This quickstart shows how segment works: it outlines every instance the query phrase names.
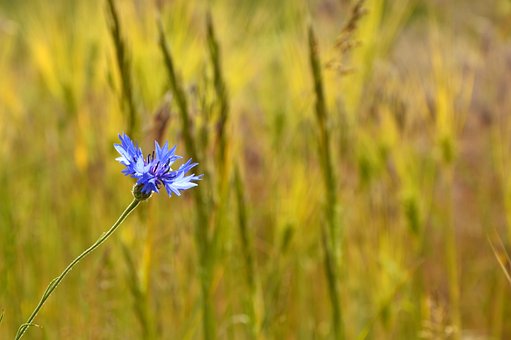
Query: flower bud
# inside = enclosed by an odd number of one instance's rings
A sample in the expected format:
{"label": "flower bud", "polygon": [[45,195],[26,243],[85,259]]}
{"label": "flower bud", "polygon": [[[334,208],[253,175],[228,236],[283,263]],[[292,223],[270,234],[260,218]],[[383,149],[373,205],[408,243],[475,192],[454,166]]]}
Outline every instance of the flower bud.
{"label": "flower bud", "polygon": [[141,184],[136,184],[133,186],[132,193],[135,199],[139,200],[137,201],[142,201],[146,200],[151,197],[152,193],[153,192],[145,193],[142,191],[143,185]]}

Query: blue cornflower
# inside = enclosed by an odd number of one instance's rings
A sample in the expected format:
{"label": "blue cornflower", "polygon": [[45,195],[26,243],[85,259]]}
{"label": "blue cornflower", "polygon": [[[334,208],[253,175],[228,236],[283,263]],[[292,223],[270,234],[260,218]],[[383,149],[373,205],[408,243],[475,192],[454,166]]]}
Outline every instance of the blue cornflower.
{"label": "blue cornflower", "polygon": [[176,146],[169,149],[167,141],[161,148],[157,141],[155,141],[155,150],[144,158],[141,148],[134,144],[132,140],[125,134],[120,134],[119,137],[121,144],[114,144],[115,148],[121,156],[115,159],[125,166],[122,173],[137,180],[136,184],[140,191],[145,195],[149,195],[153,192],[159,192],[159,187],[164,186],[170,197],[173,193],[179,196],[181,195],[180,191],[188,189],[198,185],[193,182],[201,179],[203,175],[184,175],[199,163],[192,163],[191,159],[180,166],[177,170],[173,170],[171,166],[174,162],[182,157],[175,154]]}

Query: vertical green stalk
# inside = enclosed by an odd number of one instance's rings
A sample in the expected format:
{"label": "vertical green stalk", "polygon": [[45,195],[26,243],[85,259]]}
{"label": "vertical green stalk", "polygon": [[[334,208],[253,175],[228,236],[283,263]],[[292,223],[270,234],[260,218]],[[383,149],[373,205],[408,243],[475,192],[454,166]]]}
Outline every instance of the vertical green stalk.
{"label": "vertical green stalk", "polygon": [[33,321],[44,304],[49,297],[69,272],[73,269],[75,265],[101,245],[105,241],[109,238],[133,210],[137,207],[141,200],[135,198],[131,203],[124,211],[110,229],[105,233],[93,244],[72,261],[59,276],[52,280],[38,304],[26,322],[20,326],[14,340],[20,339],[25,334],[29,327],[33,325]]}
{"label": "vertical green stalk", "polygon": [[137,118],[134,100],[130,69],[130,61],[125,44],[123,40],[121,32],[119,16],[113,0],[107,0],[108,9],[110,22],[109,23],[110,32],[114,44],[116,56],[116,60],[121,80],[123,105],[125,105],[129,114],[128,119],[127,134],[133,137],[137,130]]}
{"label": "vertical green stalk", "polygon": [[248,299],[248,312],[250,319],[250,324],[251,336],[253,339],[257,339],[259,334],[259,322],[255,307],[256,305],[256,276],[252,244],[248,229],[247,220],[247,211],[243,183],[239,172],[239,168],[236,167],[235,172],[235,182],[236,196],[238,208],[238,221],[241,244],[241,248],[244,259],[246,271],[246,279],[248,286],[250,295]]}
{"label": "vertical green stalk", "polygon": [[309,38],[310,60],[314,83],[314,89],[316,96],[315,110],[317,123],[319,131],[319,148],[321,167],[327,196],[326,215],[333,248],[337,250],[337,237],[339,232],[339,228],[335,218],[335,209],[337,205],[336,186],[331,157],[329,132],[327,124],[328,119],[321,73],[317,44],[313,29],[310,25],[309,30]]}
{"label": "vertical green stalk", "polygon": [[217,124],[217,134],[219,146],[218,151],[218,163],[221,176],[223,176],[223,173],[227,164],[226,157],[226,141],[227,139],[225,130],[228,118],[229,108],[228,94],[222,72],[220,51],[218,42],[216,38],[212,19],[210,13],[207,14],[207,38],[211,62],[213,67],[214,87],[217,98],[219,102],[219,118]]}
{"label": "vertical green stalk", "polygon": [[327,197],[325,205],[326,227],[323,225],[321,233],[324,256],[324,260],[329,292],[332,308],[332,320],[334,331],[335,339],[344,339],[344,329],[341,310],[340,300],[337,283],[337,255],[340,245],[338,241],[339,228],[336,216],[337,197],[336,192],[336,183],[333,170],[330,147],[330,139],[327,118],[327,112],[320,65],[318,47],[312,26],[309,26],[308,34],[311,70],[314,82],[314,87],[316,98],[315,110],[316,114],[316,119],[319,131],[319,148],[320,160]]}
{"label": "vertical green stalk", "polygon": [[[208,234],[208,221],[203,192],[199,190],[194,193],[197,214],[197,218],[195,232],[195,237],[199,255],[199,273],[201,284],[202,305],[203,319],[203,328],[204,338],[209,340],[215,338],[215,328],[213,304],[210,292],[213,259],[211,257],[210,246],[210,242]],[[183,137],[187,150],[190,154],[192,159],[199,161],[198,154],[192,134],[190,117],[185,93],[180,83],[177,78],[170,50],[165,38],[163,27],[161,21],[158,23],[159,31],[159,43],[164,59],[165,64],[168,74],[170,85],[179,110],[183,127]]]}
{"label": "vertical green stalk", "polygon": [[215,34],[214,25],[209,11],[206,19],[208,48],[211,63],[213,68],[213,80],[216,99],[218,106],[218,118],[216,122],[216,136],[218,148],[216,154],[216,167],[218,176],[217,187],[218,197],[215,197],[214,212],[212,213],[215,217],[212,241],[212,246],[213,251],[218,251],[219,247],[222,243],[226,216],[229,203],[229,185],[230,181],[228,153],[227,145],[228,137],[226,129],[229,113],[229,105],[228,94],[221,66],[221,57],[219,45]]}

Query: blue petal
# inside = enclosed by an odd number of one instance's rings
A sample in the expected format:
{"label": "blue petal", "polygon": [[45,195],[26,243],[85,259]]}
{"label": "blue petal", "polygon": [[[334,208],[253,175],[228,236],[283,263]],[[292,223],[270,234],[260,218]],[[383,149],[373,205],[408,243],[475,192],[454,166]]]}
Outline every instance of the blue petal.
{"label": "blue petal", "polygon": [[173,171],[170,165],[182,156],[175,155],[176,147],[174,145],[170,150],[167,142],[162,146],[155,140],[155,147],[154,158],[145,160],[142,151],[125,133],[119,135],[120,144],[114,144],[114,148],[121,155],[115,159],[126,167],[121,171],[124,175],[133,177],[137,180],[137,184],[142,186],[143,193],[159,192],[159,186],[163,185],[170,196],[173,194],[180,196],[182,191],[197,186],[195,182],[201,179],[203,175],[190,175],[186,176],[184,175],[199,163],[192,163],[191,159],[180,166],[178,170]]}

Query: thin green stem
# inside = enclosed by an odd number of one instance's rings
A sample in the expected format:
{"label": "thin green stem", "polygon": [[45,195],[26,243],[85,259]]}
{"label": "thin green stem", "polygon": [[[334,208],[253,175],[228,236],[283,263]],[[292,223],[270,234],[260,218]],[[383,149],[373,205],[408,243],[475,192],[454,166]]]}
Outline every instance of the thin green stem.
{"label": "thin green stem", "polygon": [[250,330],[251,339],[259,339],[259,319],[256,310],[256,277],[255,266],[252,243],[250,237],[248,227],[247,209],[245,199],[244,188],[239,169],[236,165],[234,178],[236,197],[238,205],[238,220],[241,243],[241,249],[245,261],[246,273],[246,278],[249,290],[249,296],[247,300],[248,304],[248,314],[250,318]]}
{"label": "thin green stem", "polygon": [[97,248],[112,235],[119,226],[138,205],[141,201],[135,198],[128,207],[124,211],[110,229],[105,233],[93,244],[72,261],[59,276],[52,280],[38,304],[26,322],[20,326],[14,340],[20,339],[25,334],[29,327],[33,325],[33,321],[40,310],[46,301],[64,278],[73,268],[81,260]]}
{"label": "thin green stem", "polygon": [[219,118],[216,125],[217,131],[217,136],[219,145],[218,152],[218,160],[219,172],[223,179],[227,178],[225,173],[224,173],[227,162],[226,158],[227,154],[226,150],[228,143],[226,133],[227,122],[229,115],[229,102],[227,89],[222,71],[220,49],[218,41],[215,35],[215,31],[211,15],[208,11],[207,18],[207,37],[210,57],[213,68],[214,87],[217,99],[219,103]]}

